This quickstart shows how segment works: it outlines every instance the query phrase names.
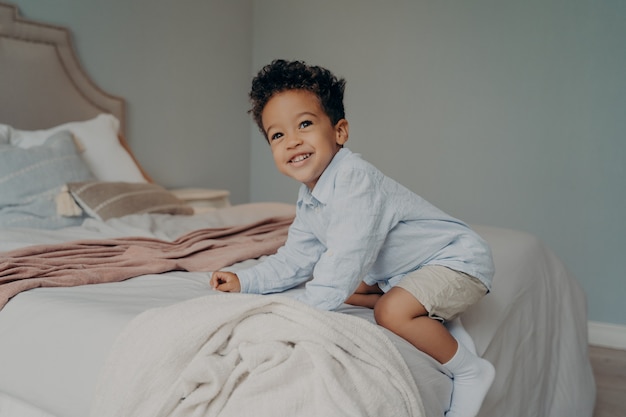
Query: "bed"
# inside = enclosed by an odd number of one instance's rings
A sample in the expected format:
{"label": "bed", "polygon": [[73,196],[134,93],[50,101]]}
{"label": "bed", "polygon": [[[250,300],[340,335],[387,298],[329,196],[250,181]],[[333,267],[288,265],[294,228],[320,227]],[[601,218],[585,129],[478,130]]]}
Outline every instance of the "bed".
{"label": "bed", "polygon": [[[453,387],[449,376],[441,366],[391,333],[375,325],[370,309],[345,305],[335,312],[319,312],[298,303],[291,297],[302,288],[267,296],[216,293],[208,285],[210,271],[223,267],[235,270],[258,262],[281,246],[295,209],[292,205],[274,202],[239,204],[200,213],[154,182],[139,165],[125,139],[125,100],[104,92],[81,70],[68,29],[25,20],[13,5],[0,3],[0,320],[0,417],[209,416],[251,415],[356,416],[444,416]],[[496,367],[496,379],[483,404],[479,416],[592,416],[595,399],[595,387],[587,351],[586,298],[578,283],[553,252],[534,236],[521,231],[480,225],[472,225],[492,246],[496,268],[493,291],[453,325],[462,325],[472,337],[475,350]]]}

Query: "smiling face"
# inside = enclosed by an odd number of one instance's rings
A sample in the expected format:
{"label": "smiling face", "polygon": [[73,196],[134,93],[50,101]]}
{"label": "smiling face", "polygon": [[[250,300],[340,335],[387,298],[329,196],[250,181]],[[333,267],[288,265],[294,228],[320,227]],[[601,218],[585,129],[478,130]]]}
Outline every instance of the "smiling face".
{"label": "smiling face", "polygon": [[287,90],[276,94],[268,101],[262,112],[263,129],[270,144],[275,163],[280,172],[304,184],[312,191],[318,180],[335,155],[348,139],[348,123],[346,119],[341,119],[333,126],[331,120],[324,111],[317,96],[312,92],[305,90]]}

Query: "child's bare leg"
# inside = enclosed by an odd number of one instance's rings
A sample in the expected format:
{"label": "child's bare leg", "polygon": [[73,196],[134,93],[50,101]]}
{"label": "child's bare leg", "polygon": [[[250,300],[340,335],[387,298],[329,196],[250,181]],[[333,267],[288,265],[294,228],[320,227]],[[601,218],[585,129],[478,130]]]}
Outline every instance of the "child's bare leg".
{"label": "child's bare leg", "polygon": [[443,364],[452,358],[457,349],[457,343],[442,323],[429,317],[427,311],[422,304],[407,291],[398,287],[394,287],[386,294],[381,299],[375,310],[375,316],[377,323],[407,340],[417,348]]}
{"label": "child's bare leg", "polygon": [[452,336],[456,339],[458,343],[462,343],[468,350],[474,354],[477,354],[476,349],[474,342],[469,334],[464,328],[461,321],[461,317],[456,317],[455,319],[446,322],[445,326]]}
{"label": "child's bare leg", "polygon": [[375,305],[383,293],[377,285],[367,285],[365,282],[361,282],[355,293],[348,298],[345,303],[357,306],[361,306],[371,308],[373,309]]}
{"label": "child's bare leg", "polygon": [[446,417],[473,417],[477,415],[483,400],[494,378],[494,368],[489,362],[475,355],[455,340],[442,323],[429,317],[427,312],[423,305],[407,291],[398,287],[394,287],[378,301],[375,307],[375,316],[377,323],[397,334],[407,340],[417,348],[440,362],[454,375],[454,385],[451,405]]}

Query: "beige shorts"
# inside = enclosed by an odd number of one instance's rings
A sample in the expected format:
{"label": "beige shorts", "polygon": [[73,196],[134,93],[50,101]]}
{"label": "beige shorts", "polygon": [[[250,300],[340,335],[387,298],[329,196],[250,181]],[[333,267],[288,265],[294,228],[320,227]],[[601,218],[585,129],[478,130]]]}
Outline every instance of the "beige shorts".
{"label": "beige shorts", "polygon": [[429,317],[445,321],[451,320],[463,312],[469,307],[479,301],[487,292],[485,285],[478,279],[465,273],[453,270],[449,268],[437,265],[428,265],[404,276],[397,286],[409,292],[422,304],[429,313]]}

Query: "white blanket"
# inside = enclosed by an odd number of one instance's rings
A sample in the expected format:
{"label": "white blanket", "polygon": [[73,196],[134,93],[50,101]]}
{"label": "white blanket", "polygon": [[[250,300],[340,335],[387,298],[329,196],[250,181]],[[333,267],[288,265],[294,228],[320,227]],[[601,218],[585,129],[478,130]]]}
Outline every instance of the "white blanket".
{"label": "white blanket", "polygon": [[269,416],[349,416],[396,417],[425,415],[423,404],[412,376],[397,348],[379,328],[363,319],[339,313],[320,311],[281,295],[263,296],[240,294],[222,294],[198,298],[142,313],[127,326],[116,342],[103,372],[90,417],[116,417]]}

